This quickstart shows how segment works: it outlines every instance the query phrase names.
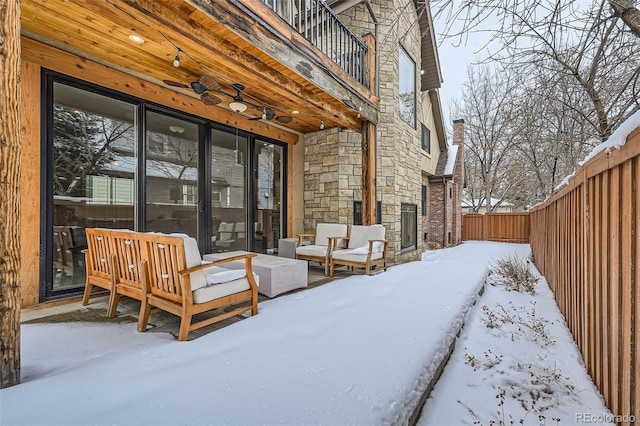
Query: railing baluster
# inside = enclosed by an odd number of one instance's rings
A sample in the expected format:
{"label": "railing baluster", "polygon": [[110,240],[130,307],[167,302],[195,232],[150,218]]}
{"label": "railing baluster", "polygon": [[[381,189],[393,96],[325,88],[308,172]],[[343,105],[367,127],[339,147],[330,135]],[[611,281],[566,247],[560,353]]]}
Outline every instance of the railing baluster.
{"label": "railing baluster", "polygon": [[365,60],[368,47],[358,36],[354,34],[322,0],[262,0],[267,6],[279,15],[308,40],[355,79],[363,85],[367,85],[365,66]]}

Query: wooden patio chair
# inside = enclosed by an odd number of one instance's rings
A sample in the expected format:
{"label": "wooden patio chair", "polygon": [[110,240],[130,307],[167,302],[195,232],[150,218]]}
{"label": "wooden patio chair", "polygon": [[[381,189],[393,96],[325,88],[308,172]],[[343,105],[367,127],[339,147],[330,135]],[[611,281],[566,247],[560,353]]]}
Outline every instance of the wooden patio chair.
{"label": "wooden patio chair", "polygon": [[107,313],[107,317],[111,318],[116,315],[117,308],[121,295],[133,298],[142,302],[145,296],[143,288],[143,275],[145,272],[143,268],[144,252],[144,241],[141,237],[142,233],[123,230],[111,232],[111,244],[114,256],[111,257],[112,284]]}
{"label": "wooden patio chair", "polygon": [[[315,234],[299,234],[296,250],[296,259],[319,262],[324,265],[325,275],[328,275],[328,271],[331,251],[330,238],[346,238],[348,229],[346,224],[340,224],[318,223]],[[304,238],[314,238],[314,243],[309,245],[302,245]]]}
{"label": "wooden patio chair", "polygon": [[[387,271],[387,256],[388,242],[385,238],[385,228],[380,225],[371,225],[367,226],[359,225],[352,225],[349,238],[342,238],[347,241],[347,247],[344,249],[338,249],[334,248],[331,252],[330,267],[330,277],[334,276],[334,268],[337,266],[342,266],[364,268],[365,274],[370,275],[373,267],[382,266],[382,270]],[[333,238],[331,243],[335,246],[338,242],[339,238]]]}
{"label": "wooden patio chair", "polygon": [[[142,332],[146,330],[151,307],[155,307],[181,317],[178,340],[182,341],[187,340],[189,332],[200,328],[249,311],[255,316],[258,312],[258,290],[257,277],[252,271],[251,258],[257,255],[252,253],[231,257],[203,264],[195,239],[188,237],[156,235],[146,237],[145,250],[145,258],[146,272],[143,276],[145,298],[143,298],[138,325],[138,330]],[[246,302],[228,312],[219,313],[194,323],[192,316],[241,302]],[[238,260],[245,260],[245,268],[241,270],[229,270],[216,266]]]}
{"label": "wooden patio chair", "polygon": [[82,302],[83,305],[87,305],[95,287],[110,291],[113,284],[113,277],[111,271],[111,265],[113,261],[114,252],[112,247],[111,230],[98,228],[86,228],[85,231],[87,242],[87,249],[83,250],[85,255],[86,275],[85,287]]}

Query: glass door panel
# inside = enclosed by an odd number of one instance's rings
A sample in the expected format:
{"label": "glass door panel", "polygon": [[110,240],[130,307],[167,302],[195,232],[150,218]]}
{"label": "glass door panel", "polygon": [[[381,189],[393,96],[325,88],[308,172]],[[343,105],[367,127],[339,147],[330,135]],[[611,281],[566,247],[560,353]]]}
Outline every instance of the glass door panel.
{"label": "glass door panel", "polygon": [[254,206],[254,240],[255,244],[254,251],[271,254],[275,252],[282,234],[282,202],[284,173],[283,168],[283,147],[266,142],[258,140],[255,142],[254,159],[255,169],[254,184],[255,189]]}
{"label": "glass door panel", "polygon": [[199,125],[194,123],[148,110],[146,114],[146,168],[146,231],[172,233],[176,232],[188,234],[194,238],[198,238],[198,176]]}
{"label": "glass door panel", "polygon": [[247,164],[248,138],[237,133],[231,133],[213,128],[211,136],[212,146],[211,179],[211,231],[212,251],[219,252],[247,249],[247,172]]}
{"label": "glass door panel", "polygon": [[136,106],[117,100],[59,83],[53,82],[53,230],[53,243],[51,247],[53,263],[53,279],[48,294],[85,286],[84,256],[81,252],[86,246],[85,227],[119,228],[134,229],[136,190],[137,146],[135,126]]}

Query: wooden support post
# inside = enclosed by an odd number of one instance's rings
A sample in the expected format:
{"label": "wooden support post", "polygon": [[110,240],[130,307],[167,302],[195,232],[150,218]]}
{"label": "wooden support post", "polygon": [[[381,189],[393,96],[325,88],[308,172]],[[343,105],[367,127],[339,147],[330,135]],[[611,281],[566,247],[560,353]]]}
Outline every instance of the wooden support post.
{"label": "wooden support post", "polygon": [[[363,224],[367,225],[371,225],[376,223],[376,141],[376,124],[365,120],[362,125],[362,216]],[[376,62],[375,58],[376,42],[375,37],[371,34],[367,34],[363,36],[363,40],[368,47],[366,59],[366,64],[369,89],[375,93],[376,79]]]}
{"label": "wooden support post", "polygon": [[367,85],[371,92],[377,96],[378,95],[377,90],[376,79],[377,75],[376,60],[376,42],[375,38],[372,34],[368,33],[362,37],[363,42],[366,44],[368,49],[365,62],[367,79]]}
{"label": "wooden support post", "polygon": [[20,94],[20,2],[10,1],[0,7],[0,115],[0,190],[0,264],[0,389],[18,384],[20,380],[20,290],[19,284],[20,254],[19,226],[20,220]]}
{"label": "wooden support post", "polygon": [[364,225],[371,225],[376,223],[376,124],[369,122],[364,122],[362,128],[362,220]]}

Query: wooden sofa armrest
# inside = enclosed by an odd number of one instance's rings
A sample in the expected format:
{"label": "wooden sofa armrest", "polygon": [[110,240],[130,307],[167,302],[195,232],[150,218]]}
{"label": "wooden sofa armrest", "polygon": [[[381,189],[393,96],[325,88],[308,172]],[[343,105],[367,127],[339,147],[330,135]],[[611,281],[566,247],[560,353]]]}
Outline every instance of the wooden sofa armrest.
{"label": "wooden sofa armrest", "polygon": [[328,251],[330,252],[336,249],[338,244],[340,240],[345,240],[347,245],[349,241],[349,237],[344,237],[341,236],[337,237],[328,237],[329,243],[329,249]]}
{"label": "wooden sofa armrest", "polygon": [[258,255],[255,253],[248,253],[244,254],[221,259],[207,263],[195,266],[178,272],[182,276],[188,275],[194,272],[207,269],[216,266],[234,261],[245,259],[245,265],[247,260]]}
{"label": "wooden sofa armrest", "polygon": [[300,247],[302,244],[302,239],[305,237],[309,238],[314,237],[315,237],[315,234],[298,234],[298,239],[297,246],[295,247]]}

